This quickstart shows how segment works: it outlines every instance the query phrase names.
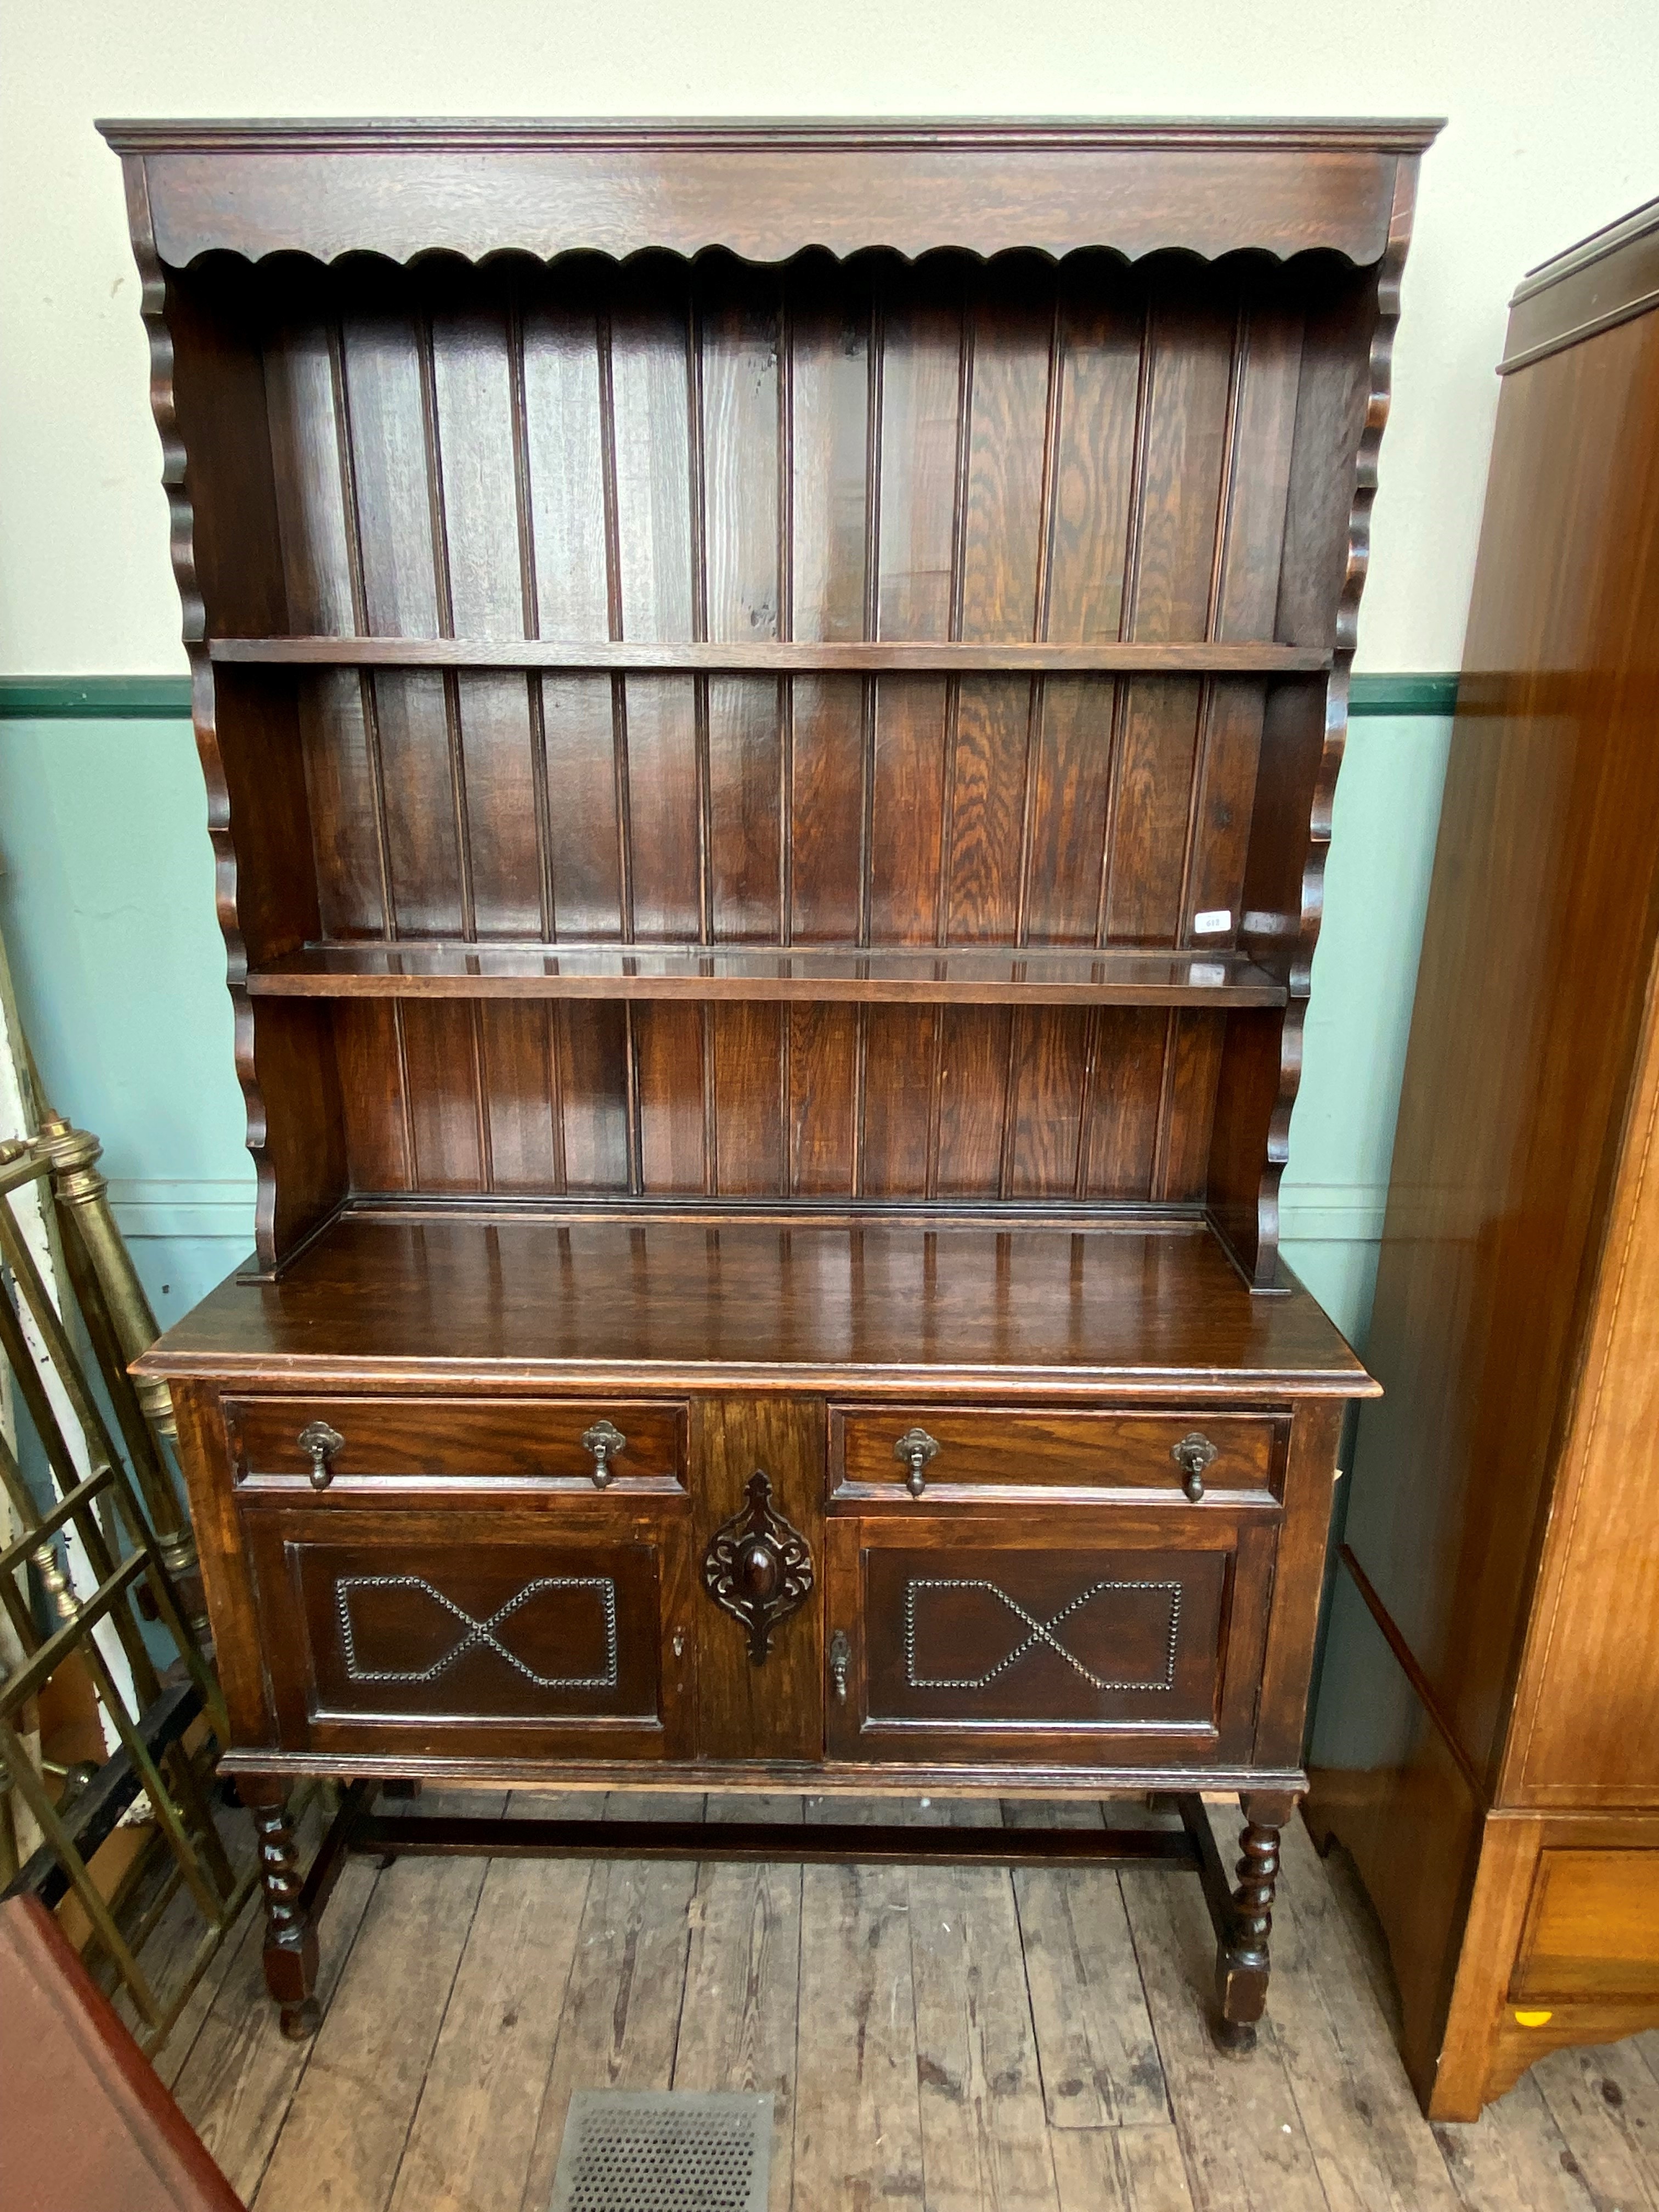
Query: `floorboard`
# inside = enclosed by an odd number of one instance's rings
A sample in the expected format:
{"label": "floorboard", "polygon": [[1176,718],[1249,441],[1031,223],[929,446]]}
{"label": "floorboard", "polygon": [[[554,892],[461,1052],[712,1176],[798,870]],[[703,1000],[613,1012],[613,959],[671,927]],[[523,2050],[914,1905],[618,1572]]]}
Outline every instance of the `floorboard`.
{"label": "floorboard", "polygon": [[[690,1912],[699,1871],[695,1863],[599,1861],[591,1867],[569,1977],[521,2195],[525,2212],[542,2212],[549,2201],[570,2098],[577,2088],[666,2089],[671,2088],[686,1977]],[[617,1817],[633,1818],[633,1805]]]}
{"label": "floorboard", "polygon": [[[451,1993],[393,2189],[391,2212],[517,2212],[528,2173],[550,2065],[564,2007],[591,1872],[588,1862],[503,1858],[488,1863],[472,1928]],[[538,1802],[531,1817],[580,1818],[584,1808],[574,1800]]]}
{"label": "floorboard", "polygon": [[[924,2205],[921,2125],[909,1927],[909,1874],[902,1868],[851,1864],[804,1867],[802,1946],[793,2156],[794,2212],[857,2212]],[[878,1825],[902,1816],[901,1804],[878,1798],[809,1800],[806,1817]]]}
{"label": "floorboard", "polygon": [[[546,2212],[570,2096],[579,2087],[769,2091],[775,2115],[770,2212],[1659,2212],[1659,2035],[1544,2059],[1474,2125],[1430,2127],[1419,2112],[1393,2042],[1393,1994],[1376,1923],[1340,1854],[1322,1862],[1297,1826],[1286,1832],[1267,2021],[1253,2057],[1219,2053],[1206,2025],[1214,1943],[1196,1883],[1177,1871],[405,1858],[349,1860],[321,1925],[320,2031],[309,2045],[285,2043],[262,1984],[262,1913],[255,1899],[158,2056],[182,2107],[253,2212]],[[409,1810],[587,1819],[1070,1825],[1102,1820],[1096,1805],[610,1793],[428,1793]],[[1224,1856],[1231,1860],[1237,1813],[1212,1808]],[[1115,1826],[1155,1816],[1114,1806]]]}
{"label": "floorboard", "polygon": [[[392,2192],[489,1865],[483,1859],[407,1857],[380,1875],[252,2202],[260,2212],[312,2212],[321,2203],[334,2212],[384,2212]],[[427,1792],[422,1809],[500,1815],[507,1796]]]}
{"label": "floorboard", "polygon": [[[1101,1869],[1021,1868],[1013,1875],[1028,1992],[1037,2044],[1048,2123],[1051,2129],[1087,2130],[1167,2124],[1170,2117],[1165,2082],[1119,1881]],[[1048,1826],[1102,1825],[1097,1805],[1060,1802],[1006,1808],[1004,1818],[1014,1825]]]}

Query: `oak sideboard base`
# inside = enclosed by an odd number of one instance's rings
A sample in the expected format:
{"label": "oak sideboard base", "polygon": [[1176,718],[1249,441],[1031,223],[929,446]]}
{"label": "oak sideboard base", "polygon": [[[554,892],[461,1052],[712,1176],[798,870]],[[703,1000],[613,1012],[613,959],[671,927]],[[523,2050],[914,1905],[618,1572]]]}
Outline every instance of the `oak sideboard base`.
{"label": "oak sideboard base", "polygon": [[922,1828],[827,1823],[606,1822],[415,1814],[384,1819],[373,1809],[377,1794],[413,1796],[420,1784],[356,1779],[347,1789],[305,1880],[300,1881],[286,1776],[247,1776],[240,1785],[259,1832],[267,1926],[263,1963],[267,1989],[280,2008],[282,2033],[291,2040],[306,2039],[317,2028],[318,1923],[349,1855],[378,1857],[383,1869],[403,1856],[570,1856],[836,1863],[1133,1866],[1191,1871],[1200,1880],[1217,1940],[1212,2036],[1224,2051],[1243,2054],[1254,2050],[1270,1977],[1269,1935],[1279,1860],[1279,1832],[1297,1802],[1295,1792],[1241,1792],[1245,1819],[1237,1887],[1230,1886],[1200,1795],[1195,1790],[1163,1794],[1176,1819],[1162,1827],[1073,1829]]}
{"label": "oak sideboard base", "polygon": [[[223,1765],[257,1813],[267,1887],[269,1979],[289,2033],[304,2034],[315,1975],[315,1923],[347,1849],[712,1855],[1147,1860],[1200,1873],[1218,1940],[1214,2004],[1230,2046],[1247,2046],[1265,2002],[1278,1832],[1306,1784],[1298,1761],[1340,1415],[1370,1381],[1304,1291],[1255,1299],[1206,1231],[1009,1232],[989,1242],[968,1224],[870,1227],[487,1223],[447,1219],[343,1229],[266,1290],[225,1285],[147,1358],[168,1370],[232,1722]],[[991,1832],[684,1829],[374,1817],[374,1792],[434,1786],[1175,1801],[1167,1820],[1088,1839]],[[295,1783],[321,1777],[349,1784],[346,1817],[303,1880],[284,1803]],[[1196,1792],[1237,1794],[1246,1820],[1236,1880],[1211,1837]],[[824,1291],[837,1268],[858,1271],[858,1295],[836,1308]],[[352,1290],[339,1277],[357,1254],[374,1264]]]}

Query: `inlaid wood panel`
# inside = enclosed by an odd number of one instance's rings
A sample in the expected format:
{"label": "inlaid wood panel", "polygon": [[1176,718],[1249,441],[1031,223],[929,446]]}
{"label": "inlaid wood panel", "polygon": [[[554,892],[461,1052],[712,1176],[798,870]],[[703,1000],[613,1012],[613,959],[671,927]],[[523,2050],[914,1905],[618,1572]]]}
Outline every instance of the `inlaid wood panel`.
{"label": "inlaid wood panel", "polygon": [[1176,1528],[1158,1508],[1073,1507],[1063,1530],[1018,1507],[974,1513],[957,1505],[944,1521],[925,1510],[832,1514],[826,1526],[828,1631],[844,1662],[828,1699],[832,1757],[967,1759],[1016,1755],[1021,1745],[1049,1761],[1195,1759],[1249,1756],[1251,1710],[1276,1531],[1265,1519],[1194,1512]]}
{"label": "inlaid wood panel", "polygon": [[684,1753],[690,1722],[689,1678],[671,1642],[688,1618],[690,1565],[687,1501],[620,1494],[599,1499],[434,1505],[261,1500],[246,1505],[240,1521],[264,1629],[279,1741],[289,1749],[404,1748],[416,1755],[441,1741],[508,1757],[543,1752],[653,1759]]}

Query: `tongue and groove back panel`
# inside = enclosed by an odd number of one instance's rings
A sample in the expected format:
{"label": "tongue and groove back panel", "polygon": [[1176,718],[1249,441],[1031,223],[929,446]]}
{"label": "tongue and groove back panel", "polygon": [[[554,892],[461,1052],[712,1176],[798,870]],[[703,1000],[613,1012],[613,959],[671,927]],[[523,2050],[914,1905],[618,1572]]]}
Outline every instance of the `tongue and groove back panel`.
{"label": "tongue and groove back panel", "polygon": [[[374,260],[246,264],[216,255],[169,279],[174,325],[231,327],[259,373],[287,633],[493,640],[1334,642],[1377,276],[1329,256],[1002,256],[805,253],[782,267],[676,257]],[[316,899],[311,940],[1236,946],[1241,933],[1264,713],[1271,687],[1301,694],[1293,718],[1323,725],[1324,678],[1170,675],[708,675],[325,668],[217,673],[219,717],[296,714]],[[331,1024],[349,1185],[357,1191],[1201,1201],[1228,1014],[1206,1008],[636,1003],[355,998],[259,1021]],[[210,630],[239,626],[208,586]]]}

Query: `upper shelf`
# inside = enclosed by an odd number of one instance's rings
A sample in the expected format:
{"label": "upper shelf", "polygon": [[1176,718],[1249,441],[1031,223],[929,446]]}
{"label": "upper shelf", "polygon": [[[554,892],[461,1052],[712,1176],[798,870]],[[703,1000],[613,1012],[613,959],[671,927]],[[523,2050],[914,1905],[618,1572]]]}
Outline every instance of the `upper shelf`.
{"label": "upper shelf", "polygon": [[1109,673],[1270,674],[1322,672],[1333,665],[1330,651],[1268,641],[1073,644],[924,641],[660,642],[361,636],[216,637],[209,647],[211,659],[222,664],[335,665],[428,669],[472,668],[787,674],[842,672],[882,673]]}
{"label": "upper shelf", "polygon": [[778,946],[757,944],[685,945],[557,944],[539,945],[400,942],[314,947],[249,975],[247,988],[254,995],[294,997],[558,998],[824,1002],[1279,1006],[1286,1003],[1285,987],[1237,951],[1085,948]]}

